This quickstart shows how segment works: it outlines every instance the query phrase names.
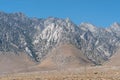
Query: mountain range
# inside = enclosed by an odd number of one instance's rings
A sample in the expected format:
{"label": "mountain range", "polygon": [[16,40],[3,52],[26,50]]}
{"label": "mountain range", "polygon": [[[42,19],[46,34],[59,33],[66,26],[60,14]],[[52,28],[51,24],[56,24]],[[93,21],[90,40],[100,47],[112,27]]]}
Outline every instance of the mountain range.
{"label": "mountain range", "polygon": [[[43,67],[47,67],[49,66],[53,67],[58,66],[62,66],[67,65],[65,66],[73,65],[77,66],[86,64],[87,65],[101,65],[108,61],[113,57],[120,47],[120,24],[116,22],[106,28],[97,27],[89,23],[82,23],[79,25],[74,24],[69,18],[63,19],[59,18],[51,17],[45,19],[39,18],[31,18],[20,12],[16,13],[10,13],[0,12],[0,56],[3,55],[22,55],[27,55],[33,62],[38,63]],[[12,57],[13,58],[16,56]]]}

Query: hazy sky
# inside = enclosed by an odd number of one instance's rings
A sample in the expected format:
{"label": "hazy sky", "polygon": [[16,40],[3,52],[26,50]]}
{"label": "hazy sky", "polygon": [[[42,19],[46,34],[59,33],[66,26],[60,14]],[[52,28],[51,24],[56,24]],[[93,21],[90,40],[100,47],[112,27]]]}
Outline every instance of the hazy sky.
{"label": "hazy sky", "polygon": [[79,24],[82,22],[87,22],[91,23],[100,27],[101,26],[106,27],[110,25],[114,22],[120,22],[120,0],[0,0],[0,11],[9,12],[9,13],[14,12],[22,12],[26,14],[27,16],[32,17],[45,18],[50,16],[62,18],[66,18],[69,17],[74,23]]}

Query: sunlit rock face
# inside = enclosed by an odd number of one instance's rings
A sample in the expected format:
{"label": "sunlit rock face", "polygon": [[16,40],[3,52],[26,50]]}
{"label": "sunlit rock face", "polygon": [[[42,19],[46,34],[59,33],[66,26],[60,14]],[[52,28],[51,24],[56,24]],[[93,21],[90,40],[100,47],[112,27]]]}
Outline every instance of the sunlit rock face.
{"label": "sunlit rock face", "polygon": [[31,58],[37,62],[41,62],[41,61],[51,50],[55,48],[61,44],[70,44],[81,50],[84,55],[92,62],[95,64],[101,64],[105,61],[109,59],[116,51],[119,48],[120,44],[120,25],[119,23],[115,23],[108,28],[99,28],[89,23],[81,23],[79,26],[73,23],[69,18],[65,19],[51,17],[44,19],[34,18],[30,18],[20,12],[18,13],[9,13],[0,12],[0,51],[5,52],[13,52],[17,54],[19,52],[24,52],[30,56]]}

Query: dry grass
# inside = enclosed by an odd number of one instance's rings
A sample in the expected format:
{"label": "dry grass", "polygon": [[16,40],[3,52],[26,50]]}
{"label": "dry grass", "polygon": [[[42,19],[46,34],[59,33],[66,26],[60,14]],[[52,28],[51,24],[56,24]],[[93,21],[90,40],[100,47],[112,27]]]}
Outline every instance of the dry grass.
{"label": "dry grass", "polygon": [[44,71],[38,72],[22,73],[14,74],[10,74],[3,76],[0,77],[0,80],[120,80],[120,68],[116,67],[103,67],[105,68],[101,67],[95,67],[91,68],[93,67],[89,68],[91,67],[87,68],[86,73],[84,68],[75,69],[63,70]]}

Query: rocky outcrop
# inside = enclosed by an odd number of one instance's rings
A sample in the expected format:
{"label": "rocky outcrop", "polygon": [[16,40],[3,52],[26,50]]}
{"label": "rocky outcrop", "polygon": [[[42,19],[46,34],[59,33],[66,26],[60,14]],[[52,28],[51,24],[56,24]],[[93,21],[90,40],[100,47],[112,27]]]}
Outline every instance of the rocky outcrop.
{"label": "rocky outcrop", "polygon": [[101,64],[105,61],[109,59],[116,51],[119,48],[120,44],[120,25],[117,23],[115,23],[108,28],[99,28],[94,26],[94,25],[87,23],[82,23],[78,26],[75,24],[69,19],[63,19],[50,17],[46,19],[29,18],[22,13],[9,13],[9,14],[2,12],[0,12],[0,51],[5,52],[13,52],[17,53],[20,52],[24,52],[37,62],[39,62],[53,49],[61,44],[67,43],[72,45],[79,49],[86,57],[88,59],[94,63],[95,64]]}

